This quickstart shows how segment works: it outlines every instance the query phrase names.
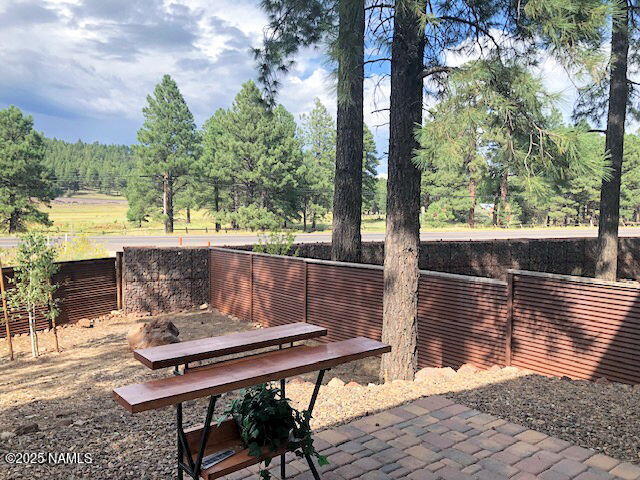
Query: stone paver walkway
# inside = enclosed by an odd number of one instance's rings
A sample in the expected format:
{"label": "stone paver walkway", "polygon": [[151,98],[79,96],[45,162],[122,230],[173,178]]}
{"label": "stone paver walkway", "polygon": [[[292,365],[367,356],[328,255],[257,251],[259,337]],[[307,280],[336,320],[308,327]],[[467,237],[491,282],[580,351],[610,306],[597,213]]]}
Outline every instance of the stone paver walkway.
{"label": "stone paver walkway", "polygon": [[[504,479],[527,480],[531,479],[562,480],[640,479],[640,466],[621,461],[572,444],[457,404],[443,397],[432,396],[331,429],[318,432],[315,436],[315,447],[330,459],[330,465],[319,469],[323,480],[383,480],[396,479],[427,480]],[[313,478],[305,461],[292,456],[287,462],[287,477],[297,480],[309,480]],[[228,479],[257,478],[255,466],[228,476]],[[274,459],[273,478],[279,478],[278,459]]]}

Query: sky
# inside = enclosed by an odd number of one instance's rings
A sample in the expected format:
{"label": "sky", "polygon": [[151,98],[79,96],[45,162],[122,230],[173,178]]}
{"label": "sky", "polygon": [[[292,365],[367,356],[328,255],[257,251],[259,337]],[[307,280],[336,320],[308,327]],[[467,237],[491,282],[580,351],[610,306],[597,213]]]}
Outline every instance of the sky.
{"label": "sky", "polygon": [[[218,108],[230,106],[242,83],[257,76],[250,48],[260,46],[267,21],[256,0],[0,0],[0,109],[13,104],[34,117],[35,127],[46,135],[72,141],[130,144],[136,142],[136,132],[142,123],[142,110],[148,95],[166,72],[175,79],[199,126]],[[330,68],[321,49],[307,49],[297,56],[294,69],[284,79],[279,101],[297,117],[311,109],[316,96],[335,114],[335,90]],[[365,120],[372,130],[380,153],[386,157],[388,137],[387,111],[374,112],[388,107],[389,81],[378,72],[368,74],[365,84]],[[561,106],[567,117],[570,113],[575,95],[575,89],[560,66],[550,59],[542,63],[540,71],[548,88],[565,96]],[[387,171],[384,161],[378,170],[382,174]]]}

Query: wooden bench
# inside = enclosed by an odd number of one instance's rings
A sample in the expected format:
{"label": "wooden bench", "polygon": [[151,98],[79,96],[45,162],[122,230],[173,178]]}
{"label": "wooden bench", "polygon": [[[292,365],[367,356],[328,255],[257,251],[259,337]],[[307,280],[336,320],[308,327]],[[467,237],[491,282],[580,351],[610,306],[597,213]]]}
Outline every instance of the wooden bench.
{"label": "wooden bench", "polygon": [[[176,405],[178,459],[178,479],[182,480],[184,471],[194,479],[212,480],[260,462],[264,459],[281,455],[281,477],[285,478],[284,448],[275,452],[264,450],[261,458],[251,456],[243,444],[237,426],[232,419],[217,425],[211,425],[215,404],[220,395],[231,391],[280,379],[284,396],[284,378],[319,371],[308,409],[311,415],[326,370],[351,361],[390,352],[389,345],[367,338],[358,337],[347,340],[314,346],[300,345],[222,361],[209,365],[186,369],[183,374],[116,388],[113,392],[115,400],[131,413],[136,413]],[[319,336],[327,333],[325,329],[306,324],[294,324],[261,330],[137,351],[136,358],[151,368],[160,368],[202,359],[242,352]],[[203,426],[185,430],[183,426],[182,402],[210,396],[205,420]],[[204,456],[227,449],[233,449],[234,455],[203,470],[202,463]],[[320,478],[311,458],[306,457],[315,480]],[[182,350],[176,347],[190,343]]]}
{"label": "wooden bench", "polygon": [[162,368],[185,365],[191,362],[219,357],[263,348],[312,339],[327,335],[327,329],[307,323],[300,322],[285,325],[231,334],[217,337],[207,338],[155,347],[134,350],[134,357],[150,369],[154,370]]}
{"label": "wooden bench", "polygon": [[129,411],[133,413],[164,407],[207,396],[217,395],[254,385],[320,370],[326,370],[338,365],[362,358],[382,354],[390,351],[390,347],[380,342],[361,337],[315,346],[301,346],[268,352],[260,355],[259,360],[253,357],[225,361],[198,369],[183,375],[164,378],[117,388],[113,392],[116,401]]}

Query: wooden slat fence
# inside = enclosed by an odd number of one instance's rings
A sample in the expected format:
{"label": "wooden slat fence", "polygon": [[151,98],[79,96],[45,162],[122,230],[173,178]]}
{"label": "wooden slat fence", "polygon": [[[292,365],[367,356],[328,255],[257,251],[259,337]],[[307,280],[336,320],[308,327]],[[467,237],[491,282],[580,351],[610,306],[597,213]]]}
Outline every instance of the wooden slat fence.
{"label": "wooden slat fence", "polygon": [[449,366],[456,367],[465,363],[472,363],[481,367],[489,367],[496,364],[504,364],[505,358],[507,295],[507,287],[506,282],[485,278],[424,271],[420,274],[418,305],[418,350],[419,366]]}
{"label": "wooden slat fence", "polygon": [[[418,350],[420,366],[457,366],[469,362],[484,368],[495,364],[519,366],[539,373],[583,379],[605,378],[626,383],[640,383],[640,287],[635,284],[607,282],[581,277],[511,270],[506,282],[486,278],[427,271],[420,271],[418,305]],[[211,305],[223,312],[267,326],[299,321],[305,321],[328,328],[327,342],[361,335],[380,340],[382,330],[383,268],[379,266],[274,256],[236,250],[212,248],[211,253]]]}
{"label": "wooden slat fence", "polygon": [[640,289],[638,285],[615,282],[606,282],[588,278],[519,271],[512,271],[513,279],[512,346],[511,364],[546,374],[583,379],[605,378],[626,383],[640,383]]}
{"label": "wooden slat fence", "polygon": [[[213,307],[224,313],[268,326],[299,321],[304,321],[328,328],[328,334],[322,341],[336,341],[358,336],[380,339],[382,332],[382,316],[383,270],[381,266],[275,256],[226,249],[212,248],[211,253],[211,302]],[[469,361],[484,367],[504,362],[505,345],[506,282],[489,279],[435,272],[421,271],[419,289],[419,366],[458,366]]]}
{"label": "wooden slat fence", "polygon": [[[59,308],[60,312],[57,321],[58,325],[77,322],[80,318],[92,318],[109,313],[118,308],[117,297],[116,263],[114,258],[96,259],[59,263],[59,270],[54,276],[53,281],[60,286],[55,295],[59,302]],[[25,311],[11,314],[9,323],[12,334],[28,333],[28,319]],[[45,315],[46,311],[42,310],[38,313],[36,320],[36,328],[40,330],[52,327],[49,320]],[[13,269],[4,267],[5,283],[10,289],[13,276]],[[4,338],[6,334],[3,320],[0,330],[0,338]]]}

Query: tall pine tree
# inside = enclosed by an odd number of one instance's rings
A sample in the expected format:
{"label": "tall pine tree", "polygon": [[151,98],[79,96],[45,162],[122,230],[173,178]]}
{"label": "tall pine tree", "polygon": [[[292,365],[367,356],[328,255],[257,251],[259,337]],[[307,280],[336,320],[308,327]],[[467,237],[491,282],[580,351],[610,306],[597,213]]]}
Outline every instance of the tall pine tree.
{"label": "tall pine tree", "polygon": [[318,219],[323,217],[331,208],[333,197],[333,182],[335,163],[336,129],[335,121],[321,102],[316,97],[312,111],[307,114],[302,115],[301,122],[300,135],[304,150],[304,168],[302,198],[303,220],[303,228],[306,232],[308,222],[311,221],[311,230],[315,229]]}
{"label": "tall pine tree", "polygon": [[174,80],[168,75],[164,75],[161,81],[155,88],[153,94],[147,96],[147,105],[143,109],[145,120],[143,125],[138,132],[139,145],[135,146],[135,153],[138,160],[138,167],[135,173],[142,179],[137,183],[138,193],[130,198],[130,208],[140,211],[145,207],[138,203],[147,201],[147,196],[142,194],[151,190],[156,193],[156,198],[161,199],[162,211],[165,233],[172,233],[174,229],[174,195],[188,184],[187,175],[198,153],[198,137],[193,117]]}

